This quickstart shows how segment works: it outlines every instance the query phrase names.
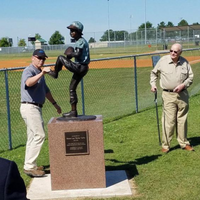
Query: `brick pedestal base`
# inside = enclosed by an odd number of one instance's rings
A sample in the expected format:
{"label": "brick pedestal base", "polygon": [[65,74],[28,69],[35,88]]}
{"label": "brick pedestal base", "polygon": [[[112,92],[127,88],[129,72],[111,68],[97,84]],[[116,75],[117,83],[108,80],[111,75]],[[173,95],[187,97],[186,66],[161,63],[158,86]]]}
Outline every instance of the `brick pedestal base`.
{"label": "brick pedestal base", "polygon": [[96,120],[80,121],[60,121],[53,118],[49,121],[48,128],[49,151],[50,161],[51,185],[53,190],[79,189],[88,188],[106,188],[105,165],[104,156],[103,133],[103,129],[102,116],[96,116]]}

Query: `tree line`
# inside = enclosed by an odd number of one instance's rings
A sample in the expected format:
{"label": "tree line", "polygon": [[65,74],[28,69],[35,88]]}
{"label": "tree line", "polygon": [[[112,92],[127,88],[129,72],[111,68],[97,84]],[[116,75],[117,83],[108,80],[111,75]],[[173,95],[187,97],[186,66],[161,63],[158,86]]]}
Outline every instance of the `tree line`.
{"label": "tree line", "polygon": [[[136,38],[140,39],[142,38],[142,34],[138,34],[138,32],[140,32],[144,31],[145,27],[145,23],[142,23],[135,32],[129,33],[127,33],[129,32],[124,30],[116,31],[111,30],[113,29],[106,30],[103,34],[100,39],[100,41],[117,41],[128,40],[131,38]],[[151,22],[147,21],[146,24],[146,29],[148,30],[147,37],[148,38],[154,37],[155,39],[154,33],[155,35],[156,30],[160,30],[166,27],[172,27],[176,26],[171,22],[168,22],[166,23],[163,21],[158,24],[157,27],[153,27],[153,25]],[[48,42],[49,45],[55,45],[64,44],[64,40],[65,40],[64,36],[61,35],[59,31],[55,31],[50,38]],[[4,37],[0,39],[0,47],[11,47],[12,45],[12,40],[9,39],[11,38],[5,37]],[[26,41],[25,39],[20,39],[18,42],[17,46],[27,46]],[[183,19],[178,23],[177,27],[178,26],[185,26],[189,25],[187,21]],[[35,34],[35,39],[37,40],[42,38],[40,34],[38,33]],[[90,37],[89,42],[88,40],[89,43],[96,42],[95,39],[96,38]],[[198,25],[199,23],[197,22],[195,23],[191,24],[193,25]],[[34,41],[31,41],[32,45],[34,45]],[[168,36],[170,37],[170,32]],[[186,32],[185,30],[185,34],[187,34]]]}
{"label": "tree line", "polygon": [[[64,44],[64,42],[65,38],[58,32],[60,31],[55,31],[50,38],[49,43],[48,41],[49,45]],[[9,37],[4,37],[0,39],[0,47],[10,47],[12,46],[12,42]],[[19,46],[27,46],[26,40],[24,39],[20,39],[17,44]],[[38,33],[36,33],[35,36],[35,40],[42,39],[41,35]],[[33,41],[31,41],[32,45],[33,45],[36,43]]]}
{"label": "tree line", "polygon": [[[105,31],[100,40],[101,41],[119,41],[130,40],[131,38],[135,38],[140,39],[144,38],[145,23],[142,23],[135,32],[128,33],[128,32],[124,30],[118,31],[113,31],[112,29],[108,30]],[[156,29],[158,33],[159,34],[159,30],[161,30],[166,27],[174,27],[175,25],[171,22],[166,23],[163,21],[158,24],[157,27],[153,27],[153,25],[151,22],[147,21],[146,24],[146,29],[148,30],[147,34],[147,38],[152,39],[150,38],[155,38]],[[178,23],[177,27],[178,26],[187,26],[189,25],[187,21],[183,19]],[[174,36],[174,33],[170,32],[172,33],[168,33],[167,37]],[[96,42],[94,38],[91,37],[89,41],[90,42]],[[187,35],[187,31],[182,31],[182,36]],[[199,23],[197,22],[195,23],[191,24],[193,25],[198,25]],[[162,38],[162,31],[160,34],[160,38]],[[159,36],[158,34],[158,38]]]}

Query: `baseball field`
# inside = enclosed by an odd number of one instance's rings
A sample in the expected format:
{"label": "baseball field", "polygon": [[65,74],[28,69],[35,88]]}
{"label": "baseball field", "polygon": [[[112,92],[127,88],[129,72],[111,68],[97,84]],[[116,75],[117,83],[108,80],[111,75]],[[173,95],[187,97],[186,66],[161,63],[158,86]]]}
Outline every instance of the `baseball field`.
{"label": "baseball field", "polygon": [[[199,151],[200,147],[199,128],[199,115],[197,111],[200,107],[199,102],[199,66],[200,58],[199,51],[183,52],[183,56],[191,63],[195,77],[194,82],[190,88],[190,94],[195,95],[190,100],[190,110],[188,124],[188,136],[191,143],[195,147],[195,152],[185,152],[178,146],[175,136],[172,142],[172,151],[167,155],[162,155],[158,143],[158,137],[154,104],[154,95],[150,92],[149,79],[149,74],[152,67],[151,56],[145,56],[137,57],[137,73],[138,101],[139,113],[135,114],[135,107],[134,72],[132,68],[134,63],[133,57],[127,58],[119,58],[103,60],[93,60],[90,64],[90,71],[84,80],[85,102],[85,106],[86,113],[93,114],[101,114],[104,118],[105,163],[106,170],[126,170],[133,191],[133,195],[129,197],[113,198],[114,199],[139,199],[137,200],[150,199],[154,200],[161,199],[195,199],[199,196],[199,178],[200,174],[199,167]],[[24,144],[26,140],[26,128],[24,123],[20,116],[19,110],[20,102],[20,83],[21,71],[12,72],[8,76],[11,117],[12,145],[14,147],[12,151],[0,150],[1,157],[15,160],[27,187],[27,189],[32,179],[23,173],[23,165],[25,148]],[[61,106],[64,112],[69,108],[67,87],[70,81],[69,74],[66,70],[59,74],[59,79],[55,80],[48,76],[45,77],[49,87]],[[1,73],[1,111],[0,147],[5,149],[8,148],[7,118],[5,117],[7,113],[4,78],[4,73]],[[31,54],[22,57],[18,56],[12,56],[0,57],[0,68],[8,68],[28,66],[31,61]],[[39,165],[49,166],[48,140],[46,140],[43,146],[41,154],[38,160]],[[43,108],[45,128],[51,116],[56,116],[55,111],[50,103],[46,102]],[[45,64],[51,64],[55,63],[57,54],[52,55],[51,54]],[[81,114],[81,93],[78,89],[78,95],[80,98],[79,111]],[[159,105],[159,116],[160,118],[162,109]],[[116,55],[106,55],[110,58]],[[157,103],[161,103],[160,98]],[[174,190],[177,186],[178,184],[178,189]]]}
{"label": "baseball field", "polygon": [[[123,68],[132,67],[133,60],[131,59],[116,59],[114,60],[108,60],[104,61],[92,62],[90,63],[90,67],[91,69],[104,68],[120,68],[125,67]],[[0,69],[7,68],[11,68],[28,66],[29,65],[31,61],[31,57],[26,57],[24,58],[13,58],[9,60],[9,59],[4,60],[0,60]],[[152,66],[152,62],[150,57],[146,57],[148,58],[141,58],[137,59],[137,66],[140,67],[145,67]],[[193,64],[200,62],[200,56],[186,56],[186,59]],[[54,64],[56,60],[56,57],[50,57],[46,60],[45,64]]]}

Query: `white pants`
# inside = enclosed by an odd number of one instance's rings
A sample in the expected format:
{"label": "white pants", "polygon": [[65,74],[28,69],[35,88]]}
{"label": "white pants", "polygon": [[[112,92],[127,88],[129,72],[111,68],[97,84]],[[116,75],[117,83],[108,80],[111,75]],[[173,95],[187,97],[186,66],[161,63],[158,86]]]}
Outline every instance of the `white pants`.
{"label": "white pants", "polygon": [[45,139],[44,125],[42,115],[42,109],[39,107],[32,104],[21,104],[20,111],[21,115],[25,122],[27,127],[27,136],[26,151],[25,156],[24,169],[27,170],[33,169],[37,167],[37,165],[36,160],[39,155],[41,148]]}

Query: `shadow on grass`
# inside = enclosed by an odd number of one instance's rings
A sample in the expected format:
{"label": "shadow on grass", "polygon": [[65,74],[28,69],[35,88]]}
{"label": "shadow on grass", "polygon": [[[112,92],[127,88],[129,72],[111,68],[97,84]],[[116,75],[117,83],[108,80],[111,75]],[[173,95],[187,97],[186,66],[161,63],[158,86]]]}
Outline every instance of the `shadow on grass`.
{"label": "shadow on grass", "polygon": [[1,150],[0,149],[0,153],[8,152],[14,150],[19,149],[17,148],[25,147],[25,144],[21,144],[11,149]]}
{"label": "shadow on grass", "polygon": [[200,137],[193,137],[188,139],[190,142],[192,146],[198,146],[200,143]]}
{"label": "shadow on grass", "polygon": [[147,156],[140,158],[133,160],[135,161],[125,162],[119,161],[115,159],[106,159],[107,161],[112,162],[115,164],[120,164],[116,166],[115,165],[113,166],[106,166],[106,171],[117,170],[125,170],[127,174],[128,178],[128,179],[132,179],[134,176],[139,175],[136,165],[141,165],[146,164],[155,160],[159,158],[157,157],[163,156],[159,154],[160,155]]}

